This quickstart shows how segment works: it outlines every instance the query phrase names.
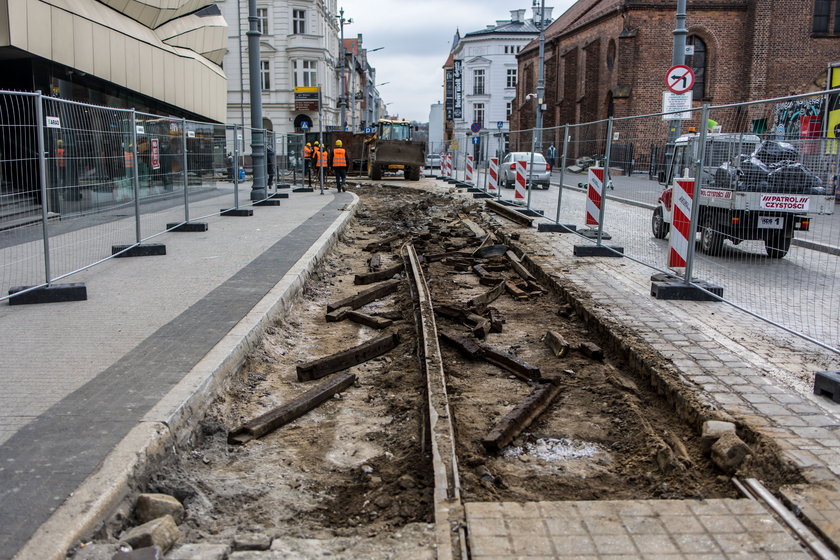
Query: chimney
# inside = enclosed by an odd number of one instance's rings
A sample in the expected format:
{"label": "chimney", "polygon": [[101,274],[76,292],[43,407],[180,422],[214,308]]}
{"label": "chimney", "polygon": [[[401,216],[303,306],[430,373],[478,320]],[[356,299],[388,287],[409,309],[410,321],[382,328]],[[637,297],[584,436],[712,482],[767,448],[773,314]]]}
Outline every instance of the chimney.
{"label": "chimney", "polygon": [[520,22],[524,22],[524,15],[526,11],[525,9],[520,9],[516,10],[510,10],[511,18],[511,23]]}
{"label": "chimney", "polygon": [[496,20],[496,26],[498,27],[510,23],[510,20]]}

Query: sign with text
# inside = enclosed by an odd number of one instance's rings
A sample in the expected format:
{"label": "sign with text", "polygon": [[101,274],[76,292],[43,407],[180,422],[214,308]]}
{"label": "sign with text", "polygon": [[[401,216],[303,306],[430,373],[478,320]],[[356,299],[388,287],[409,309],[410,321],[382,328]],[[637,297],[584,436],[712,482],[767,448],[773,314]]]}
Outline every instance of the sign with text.
{"label": "sign with text", "polygon": [[158,138],[152,138],[150,141],[150,147],[151,165],[152,169],[157,170],[161,168],[160,161],[160,144]]}
{"label": "sign with text", "polygon": [[319,109],[320,92],[318,87],[294,87],[295,111],[308,112],[317,112]]}
{"label": "sign with text", "polygon": [[663,115],[663,120],[687,120],[691,118],[692,98],[692,94],[689,90],[689,93],[677,94],[670,92],[663,92],[663,96],[662,113],[672,113]]}
{"label": "sign with text", "polygon": [[453,69],[446,69],[445,74],[445,87],[446,109],[446,121],[453,121],[454,107],[454,86]]}
{"label": "sign with text", "polygon": [[453,100],[453,117],[455,120],[459,120],[463,118],[462,105],[463,81],[462,70],[462,60],[454,60],[453,77],[453,85],[454,89]]}
{"label": "sign with text", "polygon": [[761,196],[759,208],[766,210],[791,210],[805,212],[809,211],[810,197],[797,195],[766,194]]}

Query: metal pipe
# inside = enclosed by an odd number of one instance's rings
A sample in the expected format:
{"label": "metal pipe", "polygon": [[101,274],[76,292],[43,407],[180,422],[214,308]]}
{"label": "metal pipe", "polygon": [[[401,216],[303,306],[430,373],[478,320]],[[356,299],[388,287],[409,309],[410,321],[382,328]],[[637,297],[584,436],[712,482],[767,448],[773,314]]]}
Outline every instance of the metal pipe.
{"label": "metal pipe", "polygon": [[132,177],[134,200],[135,222],[136,244],[141,242],[141,236],[139,192],[139,163],[137,149],[137,137],[136,112],[134,108],[131,109],[131,137],[133,169]]}
{"label": "metal pipe", "polygon": [[41,201],[42,229],[44,253],[45,275],[46,284],[49,285],[51,281],[50,251],[48,221],[48,216],[49,212],[47,194],[46,165],[46,154],[45,147],[43,97],[39,89],[36,93],[35,105],[37,124],[36,128],[37,132],[38,156],[39,178],[39,185]]}
{"label": "metal pipe", "polygon": [[182,118],[181,120],[182,126],[182,147],[183,151],[182,158],[182,168],[184,191],[184,198],[185,220],[187,223],[190,221],[189,212],[188,180],[187,161],[187,140],[186,119]]}
{"label": "metal pipe", "polygon": [[[537,87],[536,91],[537,97],[537,106],[535,128],[540,130],[540,137],[536,147],[536,151],[542,153],[542,136],[541,131],[543,124],[543,110],[545,91],[544,69],[545,63],[545,47],[544,19],[545,1],[541,0],[540,6],[539,35],[539,53],[538,76]],[[529,198],[529,209],[530,207],[530,196]]]}
{"label": "metal pipe", "polygon": [[319,101],[318,105],[319,123],[319,151],[317,161],[312,162],[318,164],[319,176],[320,194],[324,196],[324,168],[321,164],[322,160],[321,155],[325,148],[323,140],[323,111],[322,104],[323,99],[321,86],[319,83],[318,88]]}
{"label": "metal pipe", "polygon": [[569,125],[567,124],[564,128],[564,139],[561,157],[560,173],[559,178],[559,189],[555,222],[559,223],[563,190],[565,164],[566,160],[569,141]]}
{"label": "metal pipe", "polygon": [[234,183],[234,205],[235,209],[239,209],[239,171],[240,167],[239,160],[239,125],[234,123],[234,148],[233,161],[234,169],[232,170]]}
{"label": "metal pipe", "polygon": [[609,171],[610,167],[611,147],[612,140],[613,120],[610,116],[608,122],[607,139],[604,162],[604,177],[602,187],[602,195],[600,203],[599,216],[599,221],[597,241],[598,246],[602,245],[603,230],[605,213],[605,203],[607,196],[608,185],[610,184],[610,175]]}
{"label": "metal pipe", "polygon": [[686,266],[684,274],[684,283],[687,284],[691,283],[695,251],[696,233],[698,224],[700,203],[700,194],[702,187],[703,168],[705,157],[707,130],[707,124],[709,116],[709,105],[704,103],[700,128],[699,141],[699,145],[697,151],[697,157],[694,168],[695,182],[693,192],[688,238],[688,245],[686,259]]}

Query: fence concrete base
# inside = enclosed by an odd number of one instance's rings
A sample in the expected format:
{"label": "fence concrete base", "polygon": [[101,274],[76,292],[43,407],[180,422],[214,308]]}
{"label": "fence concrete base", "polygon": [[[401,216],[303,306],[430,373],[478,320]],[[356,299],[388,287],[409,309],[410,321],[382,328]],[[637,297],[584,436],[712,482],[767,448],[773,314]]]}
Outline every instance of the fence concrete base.
{"label": "fence concrete base", "polygon": [[280,183],[276,185],[277,190],[278,189],[290,189],[291,187],[291,185],[286,183]]}
{"label": "fence concrete base", "polygon": [[835,403],[840,403],[840,372],[836,371],[826,371],[824,372],[817,372],[815,376],[814,394],[831,398]]}
{"label": "fence concrete base", "polygon": [[239,209],[231,208],[229,209],[220,209],[220,215],[225,216],[244,217],[248,217],[253,216],[253,209]]}
{"label": "fence concrete base", "polygon": [[652,282],[651,287],[651,295],[657,299],[668,300],[711,301],[720,301],[717,297],[722,297],[724,288],[701,281],[694,281],[693,284],[686,284],[682,278],[670,278],[665,280]]}
{"label": "fence concrete base", "polygon": [[575,245],[573,248],[573,255],[579,257],[623,257],[624,248],[620,246],[592,245]]}
{"label": "fence concrete base", "polygon": [[476,199],[492,199],[493,195],[481,192],[480,192],[473,194],[473,198]]}
{"label": "fence concrete base", "polygon": [[123,245],[112,245],[112,255],[118,258],[129,257],[157,256],[166,255],[166,245],[157,243],[155,244]]}
{"label": "fence concrete base", "polygon": [[[87,300],[87,295],[85,283],[69,283],[67,284],[57,284],[34,289],[13,297],[8,300],[10,305],[16,305],[81,301]],[[21,287],[14,287],[9,290],[10,295],[26,290],[30,287],[23,286]]]}
{"label": "fence concrete base", "polygon": [[559,224],[543,223],[539,223],[537,232],[548,232],[567,233],[571,233],[576,232],[577,228],[576,224]]}
{"label": "fence concrete base", "polygon": [[288,199],[289,197],[289,193],[273,193],[268,197],[271,199]]}
{"label": "fence concrete base", "polygon": [[265,199],[255,202],[254,202],[253,206],[280,206],[280,200],[275,200],[268,198],[270,199]]}
{"label": "fence concrete base", "polygon": [[314,188],[310,187],[300,187],[292,189],[292,192],[297,193],[310,193],[314,192]]}
{"label": "fence concrete base", "polygon": [[206,222],[188,222],[184,223],[177,222],[173,223],[168,223],[165,229],[175,232],[203,232],[208,231],[209,227]]}

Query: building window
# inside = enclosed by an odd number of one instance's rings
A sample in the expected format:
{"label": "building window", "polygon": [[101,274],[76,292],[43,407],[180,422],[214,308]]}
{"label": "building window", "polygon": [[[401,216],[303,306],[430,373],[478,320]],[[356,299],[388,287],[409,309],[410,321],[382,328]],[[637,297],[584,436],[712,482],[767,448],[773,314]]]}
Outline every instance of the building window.
{"label": "building window", "polygon": [[268,8],[257,8],[256,12],[257,18],[257,30],[263,35],[268,35]]}
{"label": "building window", "polygon": [[509,120],[512,112],[512,103],[513,102],[510,101],[506,102],[506,107],[505,112],[506,120]]}
{"label": "building window", "polygon": [[305,10],[294,9],[292,14],[292,18],[293,34],[306,34],[306,14]]}
{"label": "building window", "polygon": [[485,93],[485,73],[484,69],[477,69],[473,71],[473,94],[479,95]]}
{"label": "building window", "polygon": [[261,60],[260,62],[261,84],[262,90],[266,91],[271,89],[270,65],[268,60]]}
{"label": "building window", "polygon": [[516,86],[517,74],[517,69],[507,69],[506,74],[506,88],[513,88]]}
{"label": "building window", "polygon": [[473,122],[479,124],[483,126],[484,123],[485,107],[483,103],[476,103],[473,107]]}
{"label": "building window", "polygon": [[313,60],[296,60],[294,63],[294,87],[315,87],[317,84],[317,75],[316,66],[317,62]]}
{"label": "building window", "polygon": [[813,25],[812,30],[815,35],[826,35],[832,33],[831,28],[833,19],[833,35],[840,35],[840,0],[815,0],[814,7]]}
{"label": "building window", "polygon": [[695,84],[692,91],[694,100],[706,98],[707,53],[705,42],[696,35],[687,36],[686,44],[694,46],[694,54],[685,58],[685,63],[693,70],[695,77]]}

